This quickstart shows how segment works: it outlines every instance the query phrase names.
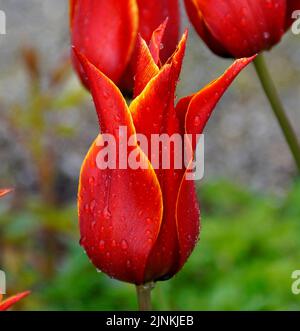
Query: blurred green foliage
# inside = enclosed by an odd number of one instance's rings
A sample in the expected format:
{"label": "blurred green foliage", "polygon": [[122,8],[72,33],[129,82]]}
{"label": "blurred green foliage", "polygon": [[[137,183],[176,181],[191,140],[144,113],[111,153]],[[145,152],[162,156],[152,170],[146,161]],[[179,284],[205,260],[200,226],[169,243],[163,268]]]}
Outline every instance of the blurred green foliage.
{"label": "blurred green foliage", "polygon": [[[158,283],[153,293],[154,307],[159,310],[298,310],[300,306],[300,296],[293,295],[291,291],[291,273],[300,267],[300,182],[296,183],[285,197],[273,197],[247,191],[225,181],[219,181],[214,183],[200,183],[199,192],[202,208],[202,228],[200,242],[182,271],[169,281]],[[96,272],[78,243],[76,206],[72,205],[52,209],[35,199],[30,199],[22,210],[6,210],[1,202],[1,218],[2,238],[5,242],[4,257],[4,268],[7,272],[10,292],[28,289],[32,289],[32,295],[19,305],[18,309],[40,310],[136,310],[135,288],[131,285],[119,282]]]}

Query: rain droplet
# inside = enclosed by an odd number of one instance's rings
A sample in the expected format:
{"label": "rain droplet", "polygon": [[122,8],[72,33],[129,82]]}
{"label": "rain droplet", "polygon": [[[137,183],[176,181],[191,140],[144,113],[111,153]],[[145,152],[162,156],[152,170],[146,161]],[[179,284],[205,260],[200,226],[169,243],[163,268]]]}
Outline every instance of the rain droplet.
{"label": "rain droplet", "polygon": [[105,249],[105,244],[104,240],[100,240],[99,245],[99,250],[102,251]]}
{"label": "rain droplet", "polygon": [[264,40],[265,39],[269,39],[270,37],[270,33],[266,31],[266,32],[263,33]]}
{"label": "rain droplet", "polygon": [[199,126],[201,123],[201,121],[200,116],[196,116],[194,120],[194,124],[195,126]]}
{"label": "rain droplet", "polygon": [[111,218],[111,213],[108,206],[109,205],[105,206],[104,210],[103,211],[103,217],[108,220],[109,219]]}
{"label": "rain droplet", "polygon": [[96,201],[94,200],[92,200],[90,204],[90,208],[89,206],[91,212],[93,212],[95,208],[96,204]]}
{"label": "rain droplet", "polygon": [[124,250],[127,250],[128,248],[128,244],[126,240],[122,240],[121,244],[121,248]]}

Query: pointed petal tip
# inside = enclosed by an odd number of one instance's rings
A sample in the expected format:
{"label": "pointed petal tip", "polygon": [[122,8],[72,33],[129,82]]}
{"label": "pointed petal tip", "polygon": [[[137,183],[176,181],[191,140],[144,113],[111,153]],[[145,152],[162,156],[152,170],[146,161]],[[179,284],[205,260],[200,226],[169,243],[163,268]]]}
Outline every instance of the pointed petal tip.
{"label": "pointed petal tip", "polygon": [[3,197],[8,194],[14,191],[14,189],[12,188],[7,188],[3,189],[0,189],[0,198]]}
{"label": "pointed petal tip", "polygon": [[252,62],[258,55],[258,54],[259,53],[255,54],[252,56],[248,57],[244,57],[236,60],[238,62],[240,62],[246,65]]}
{"label": "pointed petal tip", "polygon": [[24,291],[24,292],[17,294],[11,297],[2,302],[0,302],[0,311],[5,311],[7,310],[15,304],[21,300],[26,297],[30,294],[31,294],[31,291]]}
{"label": "pointed petal tip", "polygon": [[165,30],[169,22],[169,17],[167,16],[163,22],[158,28],[158,29],[162,29]]}

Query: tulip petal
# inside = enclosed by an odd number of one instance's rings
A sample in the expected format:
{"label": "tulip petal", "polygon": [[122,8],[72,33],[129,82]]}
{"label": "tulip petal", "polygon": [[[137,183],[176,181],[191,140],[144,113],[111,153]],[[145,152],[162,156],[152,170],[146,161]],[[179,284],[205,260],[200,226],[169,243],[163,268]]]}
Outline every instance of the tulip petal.
{"label": "tulip petal", "polygon": [[[117,87],[104,75],[85,59],[79,56],[88,78],[99,118],[101,130],[100,141],[104,134],[110,134],[116,139],[116,146],[120,146],[121,135],[118,130],[121,126],[127,128],[128,137],[134,136],[133,146],[127,150],[129,154],[136,149],[140,160],[141,168],[134,170],[126,165],[124,170],[117,166],[116,169],[99,169],[98,157],[103,148],[96,140],[92,146],[83,164],[81,171],[78,200],[81,237],[81,243],[94,265],[112,277],[132,283],[139,284],[143,283],[146,264],[147,259],[156,240],[160,229],[162,216],[162,193],[156,175],[149,161],[136,142],[135,130],[130,113],[125,101]],[[116,147],[117,161],[121,158],[121,151]],[[127,161],[128,154],[124,155]]]}
{"label": "tulip petal", "polygon": [[[194,152],[197,144],[195,135],[202,133],[214,109],[222,96],[236,77],[255,57],[236,60],[230,68],[219,78],[194,95],[183,99],[177,104],[177,111],[183,119],[184,109],[186,107],[185,121],[186,133],[192,135],[192,148]],[[180,248],[179,269],[182,267],[192,251],[197,241],[199,232],[199,221],[200,211],[197,199],[194,182],[189,173],[192,169],[192,158],[182,178],[176,204],[176,212],[177,228]]]}
{"label": "tulip petal", "polygon": [[[240,72],[257,56],[253,56],[249,58],[243,58],[235,61],[225,73],[219,78],[208,85],[203,89],[196,94],[192,98],[187,111],[185,122],[186,133],[194,135],[201,134],[215,107],[227,89]],[[194,151],[196,146],[196,145],[194,140],[192,145]]]}
{"label": "tulip petal", "polygon": [[[168,20],[167,18],[163,24],[162,24],[153,32],[149,47],[147,45],[145,40],[139,35],[135,51],[133,57],[133,61],[136,68],[132,70],[135,72],[134,79],[135,80],[134,87],[134,94],[133,98],[135,98],[140,94],[151,79],[159,73],[160,57],[160,48],[162,40],[164,34]],[[129,71],[133,68],[128,68]]]}
{"label": "tulip petal", "polygon": [[74,12],[75,14],[76,7],[74,7],[78,4],[78,0],[69,0],[69,6],[70,22],[70,28],[72,28],[73,24]]}
{"label": "tulip petal", "polygon": [[185,119],[188,107],[190,103],[190,102],[194,96],[194,94],[192,94],[192,95],[181,98],[178,102],[175,109],[176,113],[176,115],[180,124],[180,131],[183,135],[185,132]]}
{"label": "tulip petal", "polygon": [[[159,74],[152,79],[140,95],[132,103],[130,107],[137,132],[145,135],[150,143],[151,136],[157,134],[169,133],[171,135],[178,131],[178,124],[174,115],[174,109],[172,109],[174,100],[174,95],[170,89],[172,82],[172,66],[169,64],[163,67]],[[163,220],[161,230],[147,263],[146,280],[151,280],[160,278],[170,271],[174,260],[177,260],[177,254],[178,248],[176,228],[174,216],[174,208],[176,201],[173,193],[178,191],[179,183],[175,183],[172,169],[161,171],[161,159],[159,163],[155,170],[162,189],[164,210],[163,211]],[[151,148],[148,155],[152,154]],[[163,252],[160,250],[163,246]]]}
{"label": "tulip petal", "polygon": [[178,41],[179,37],[180,17],[179,4],[178,0],[162,0],[158,1],[148,0],[137,0],[138,5],[139,9],[139,18],[140,22],[139,31],[141,35],[148,45],[152,36],[152,32],[168,17],[169,22],[166,28],[166,31],[162,41],[164,47],[161,51],[161,57],[162,63],[166,62],[176,48]]}
{"label": "tulip petal", "polygon": [[195,0],[196,3],[204,18],[206,24],[213,37],[218,40],[229,53],[237,58],[245,56],[250,56],[264,49],[268,49],[280,40],[284,32],[286,5],[286,0],[254,1],[242,0],[238,1],[232,0]]}
{"label": "tulip petal", "polygon": [[[70,2],[71,28],[71,33],[72,45],[76,47],[79,51],[89,58],[89,61],[116,83],[118,83],[126,68],[130,60],[135,45],[138,28],[138,8],[135,0],[109,0],[83,0],[79,1],[74,0]],[[76,69],[79,73],[83,83],[87,86],[86,76],[76,58],[72,57]]]}
{"label": "tulip petal", "polygon": [[159,73],[159,69],[154,60],[146,43],[144,39],[143,39],[139,35],[136,50],[136,65],[134,93],[134,99],[143,91],[145,87],[153,77],[154,77]]}
{"label": "tulip petal", "polygon": [[[173,55],[160,71],[147,85],[143,91],[131,104],[130,108],[137,133],[145,134],[149,142],[154,135],[167,134],[169,137],[180,132],[179,122],[176,116],[174,105],[175,91],[181,67],[185,49],[187,37],[187,31],[183,36],[181,41],[177,49]],[[182,175],[182,169],[178,170],[174,168],[174,164],[171,161],[169,169],[164,170],[162,166],[162,160],[160,156],[159,164],[155,169],[162,191],[163,196],[164,212],[162,226],[158,237],[147,263],[146,280],[166,278],[170,277],[177,266],[178,256],[178,241],[175,216],[174,212],[176,203],[177,196],[173,194],[178,191]],[[173,160],[175,159],[174,153],[178,152],[173,145],[169,151],[168,159]]]}
{"label": "tulip petal", "polygon": [[286,20],[285,30],[289,29],[292,24],[295,20],[295,19],[293,16],[293,12],[297,10],[300,10],[300,0],[288,0],[287,3]]}
{"label": "tulip petal", "polygon": [[168,21],[168,18],[166,18],[164,22],[152,33],[152,36],[149,45],[150,54],[151,53],[155,63],[158,64],[160,63],[160,53],[162,45],[162,41],[164,36]]}
{"label": "tulip petal", "polygon": [[9,188],[7,189],[0,189],[0,198],[3,197],[13,191],[13,189]]}
{"label": "tulip petal", "polygon": [[174,272],[178,272],[185,263],[188,258],[193,250],[198,240],[200,229],[200,210],[195,187],[195,182],[187,177],[188,173],[187,171],[184,175],[180,185],[179,194],[178,192],[176,207],[176,216],[178,236],[180,256],[177,270]]}
{"label": "tulip petal", "polygon": [[22,299],[29,295],[30,293],[30,291],[25,291],[27,292],[20,293],[11,297],[6,300],[2,302],[0,302],[0,311],[5,311],[7,310]]}
{"label": "tulip petal", "polygon": [[187,13],[191,22],[199,35],[211,50],[216,54],[220,56],[226,57],[230,57],[229,53],[222,45],[212,34],[209,30],[206,24],[203,16],[197,5],[197,1],[193,0],[184,0]]}
{"label": "tulip petal", "polygon": [[[173,55],[169,60],[162,68],[159,73],[150,80],[139,96],[134,99],[129,108],[132,115],[136,131],[147,136],[149,142],[151,138],[151,134],[170,133],[166,126],[168,121],[166,119],[169,117],[174,117],[173,121],[176,121],[174,109],[174,102],[176,85],[178,81],[186,46],[187,36],[187,32],[185,32],[176,50]],[[174,132],[178,132],[178,124],[173,124],[174,128]]]}
{"label": "tulip petal", "polygon": [[[139,33],[146,42],[147,45],[151,44],[151,40],[156,37],[154,32],[162,23],[168,20],[168,23],[165,28],[165,31],[160,31],[162,40],[159,55],[161,62],[165,63],[174,51],[178,42],[180,21],[179,8],[179,4],[178,0],[162,0],[158,1],[148,0],[137,0],[139,11]],[[131,60],[124,73],[120,84],[123,91],[130,95],[134,85],[133,77],[136,70],[136,53],[134,50]],[[155,59],[158,55],[153,54]]]}

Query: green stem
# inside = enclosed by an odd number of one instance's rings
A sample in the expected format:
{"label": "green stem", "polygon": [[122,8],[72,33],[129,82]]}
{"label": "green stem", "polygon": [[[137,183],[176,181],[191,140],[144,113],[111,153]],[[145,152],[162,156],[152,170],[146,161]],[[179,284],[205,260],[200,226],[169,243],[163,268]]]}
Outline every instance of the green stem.
{"label": "green stem", "polygon": [[291,151],[298,169],[299,174],[300,172],[300,146],[297,137],[287,116],[273,81],[267,67],[265,59],[263,54],[259,54],[254,61],[254,65],[259,78],[265,93],[269,101],[273,111],[276,117]]}
{"label": "green stem", "polygon": [[141,285],[137,285],[136,288],[137,295],[138,301],[139,310],[142,311],[150,311],[152,310],[151,299],[151,292],[154,287],[154,283],[148,283]]}

